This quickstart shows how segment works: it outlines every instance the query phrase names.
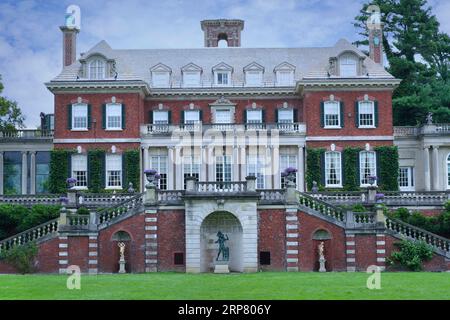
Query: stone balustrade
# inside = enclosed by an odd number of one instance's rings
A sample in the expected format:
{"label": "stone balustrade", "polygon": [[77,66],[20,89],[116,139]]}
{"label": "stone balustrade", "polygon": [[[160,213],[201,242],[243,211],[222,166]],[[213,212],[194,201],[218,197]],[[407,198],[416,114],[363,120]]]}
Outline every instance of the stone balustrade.
{"label": "stone balustrade", "polygon": [[38,240],[46,236],[56,234],[58,230],[58,226],[59,218],[57,218],[44,223],[25,231],[0,241],[0,252],[3,250],[7,250],[17,245],[23,245],[29,242]]}
{"label": "stone balustrade", "polygon": [[450,124],[446,124],[428,124],[421,126],[423,127],[408,126],[394,127],[394,137],[404,137],[424,135],[450,135]]}
{"label": "stone balustrade", "polygon": [[52,205],[60,205],[60,199],[62,195],[56,194],[40,194],[38,195],[4,195],[0,196],[0,203],[7,204],[15,204],[27,206],[32,206],[37,204]]}
{"label": "stone balustrade", "polygon": [[239,181],[237,182],[200,182],[196,183],[197,187],[196,192],[203,193],[207,193],[214,192],[212,193],[221,192],[230,192],[235,193],[242,192],[246,192],[247,190],[246,182],[243,182]]}
{"label": "stone balustrade", "polygon": [[139,194],[117,205],[110,207],[104,208],[97,212],[96,218],[97,222],[101,224],[107,222],[128,212],[132,209],[139,207],[143,204],[143,194]]}
{"label": "stone balustrade", "polygon": [[285,200],[285,192],[287,192],[283,189],[260,189],[256,191],[259,192],[260,196],[260,203],[271,203],[284,202]]}
{"label": "stone balustrade", "polygon": [[304,206],[313,210],[321,214],[335,219],[342,222],[346,221],[346,216],[343,210],[330,204],[318,199],[304,193],[298,193],[298,201],[300,205]]}
{"label": "stone balustrade", "polygon": [[20,129],[18,130],[6,130],[0,131],[0,138],[1,138],[5,140],[9,140],[13,139],[14,140],[18,139],[22,140],[29,139],[47,139],[51,140],[52,139],[54,135],[54,131],[52,130],[27,129]]}

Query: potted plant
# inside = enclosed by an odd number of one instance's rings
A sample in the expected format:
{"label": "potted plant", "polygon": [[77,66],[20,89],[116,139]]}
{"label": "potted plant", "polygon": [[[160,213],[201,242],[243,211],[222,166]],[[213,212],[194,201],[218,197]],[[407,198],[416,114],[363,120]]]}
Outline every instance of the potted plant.
{"label": "potted plant", "polygon": [[147,169],[143,171],[146,176],[146,178],[148,182],[147,186],[156,186],[156,182],[160,177],[156,170],[152,169]]}
{"label": "potted plant", "polygon": [[377,177],[375,176],[369,176],[368,179],[369,184],[372,186],[374,185],[377,180]]}
{"label": "potted plant", "polygon": [[71,189],[76,185],[77,179],[72,177],[71,177],[66,180],[66,181],[68,185],[68,188]]}
{"label": "potted plant", "polygon": [[292,167],[287,167],[282,173],[282,177],[284,177],[288,186],[295,186],[296,174],[298,170],[297,169]]}

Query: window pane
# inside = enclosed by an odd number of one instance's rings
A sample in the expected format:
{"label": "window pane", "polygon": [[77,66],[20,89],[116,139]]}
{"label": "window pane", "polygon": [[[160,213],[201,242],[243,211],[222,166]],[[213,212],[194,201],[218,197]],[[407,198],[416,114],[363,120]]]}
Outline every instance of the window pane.
{"label": "window pane", "polygon": [[76,179],[77,179],[76,186],[81,187],[87,187],[87,156],[85,155],[72,155],[72,161],[71,165],[72,171],[72,177]]}
{"label": "window pane", "polygon": [[86,104],[76,104],[72,106],[72,128],[75,129],[87,129],[87,108],[88,108]]}
{"label": "window pane", "polygon": [[151,168],[152,169],[156,170],[160,175],[160,179],[158,181],[159,186],[157,187],[162,190],[166,190],[167,188],[167,161],[168,159],[166,155],[153,155],[155,156],[151,156],[150,160]]}
{"label": "window pane", "polygon": [[170,77],[170,76],[169,72],[152,72],[152,85],[155,87],[169,87]]}
{"label": "window pane", "polygon": [[374,106],[373,102],[369,101],[362,101],[364,102],[359,102],[359,125],[362,126],[373,126],[374,124]]}
{"label": "window pane", "polygon": [[293,109],[280,109],[282,110],[278,110],[278,121],[282,123],[292,123],[293,121]]}
{"label": "window pane", "polygon": [[262,121],[262,110],[247,110],[247,123],[261,123]]}
{"label": "window pane", "polygon": [[325,123],[325,127],[336,127],[340,125],[340,106],[339,102],[329,101],[328,101],[324,103],[324,111]]}
{"label": "window pane", "polygon": [[197,110],[188,110],[187,112],[186,110],[184,114],[185,118],[185,123],[189,123],[198,122],[199,120],[199,111]]}
{"label": "window pane", "polygon": [[280,85],[286,85],[286,86],[294,84],[293,83],[293,71],[277,71],[277,84]]}
{"label": "window pane", "polygon": [[4,195],[17,194],[21,194],[22,182],[22,156],[20,152],[4,152],[4,168],[3,166],[4,173]]}
{"label": "window pane", "polygon": [[166,111],[153,111],[153,123],[156,124],[168,124],[168,112]]}
{"label": "window pane", "polygon": [[360,152],[360,181],[361,185],[368,185],[369,181],[368,177],[371,176],[376,176],[376,156],[375,152],[374,152],[362,151],[364,152]]}
{"label": "window pane", "polygon": [[338,152],[326,152],[325,155],[325,175],[326,181],[325,181],[327,186],[340,186],[341,184],[341,154]]}
{"label": "window pane", "polygon": [[246,73],[245,71],[246,81],[246,85],[259,86],[262,84],[262,72],[256,71],[247,71]]}
{"label": "window pane", "polygon": [[[295,155],[284,154],[280,154],[280,163],[279,167],[280,175],[281,187],[284,188],[286,187],[286,182],[284,177],[281,177],[281,174],[285,169],[290,167],[297,168],[297,156]],[[294,183],[296,183],[296,179],[295,178]]]}
{"label": "window pane", "polygon": [[110,187],[121,187],[122,185],[122,156],[120,155],[106,155],[106,164],[107,186]]}

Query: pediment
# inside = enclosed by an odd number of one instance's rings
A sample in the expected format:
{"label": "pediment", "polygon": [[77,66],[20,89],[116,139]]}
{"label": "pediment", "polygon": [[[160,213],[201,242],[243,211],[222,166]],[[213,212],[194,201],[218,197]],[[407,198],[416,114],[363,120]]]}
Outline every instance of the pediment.
{"label": "pediment", "polygon": [[264,73],[264,67],[261,65],[255,62],[253,62],[243,68],[244,71],[263,71]]}
{"label": "pediment", "polygon": [[150,68],[151,73],[152,72],[167,72],[171,73],[171,68],[161,63],[159,63]]}
{"label": "pediment", "polygon": [[202,68],[197,65],[193,63],[189,63],[181,68],[182,71],[185,72],[202,72]]}
{"label": "pediment", "polygon": [[278,65],[274,68],[274,71],[295,71],[295,66],[287,62],[284,62]]}
{"label": "pediment", "polygon": [[237,104],[235,103],[234,103],[222,96],[223,97],[221,97],[212,103],[210,103],[210,106],[234,106]]}
{"label": "pediment", "polygon": [[223,62],[220,63],[216,65],[211,69],[214,71],[233,71],[233,68],[229,65]]}

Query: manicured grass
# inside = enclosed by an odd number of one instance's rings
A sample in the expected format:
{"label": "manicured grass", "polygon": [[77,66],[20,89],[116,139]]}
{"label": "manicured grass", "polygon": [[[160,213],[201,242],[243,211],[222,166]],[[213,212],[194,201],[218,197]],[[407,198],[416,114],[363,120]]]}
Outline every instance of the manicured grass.
{"label": "manicured grass", "polygon": [[366,282],[369,275],[365,273],[285,273],[266,272],[250,274],[231,274],[227,275],[168,273],[112,275],[81,276],[81,290],[68,290],[66,286],[67,276],[61,275],[0,275],[0,299],[122,299],[261,299],[417,299],[450,299],[450,273],[381,273],[381,290],[369,290],[366,286]]}

